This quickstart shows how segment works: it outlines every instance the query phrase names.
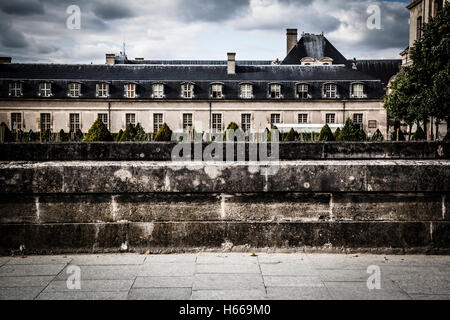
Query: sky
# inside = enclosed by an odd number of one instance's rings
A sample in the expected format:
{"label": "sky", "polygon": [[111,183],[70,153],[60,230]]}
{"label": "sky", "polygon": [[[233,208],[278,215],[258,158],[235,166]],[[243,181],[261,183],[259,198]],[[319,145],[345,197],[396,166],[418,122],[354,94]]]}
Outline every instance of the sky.
{"label": "sky", "polygon": [[[400,58],[399,53],[408,46],[409,28],[409,13],[406,7],[409,1],[337,0],[129,0],[123,1],[103,0],[0,0],[0,56],[11,56],[14,62],[23,62],[105,64],[105,53],[120,53],[125,42],[128,59],[139,57],[147,59],[184,60],[226,60],[226,52],[237,52],[237,60],[268,60],[283,59],[286,55],[286,28],[297,28],[300,33],[323,33],[340,52],[349,59],[383,59]],[[367,21],[373,12],[366,12],[371,5],[376,5],[380,10],[380,28],[368,28]],[[67,27],[67,20],[74,22],[67,10],[73,4],[80,8],[80,28]]]}

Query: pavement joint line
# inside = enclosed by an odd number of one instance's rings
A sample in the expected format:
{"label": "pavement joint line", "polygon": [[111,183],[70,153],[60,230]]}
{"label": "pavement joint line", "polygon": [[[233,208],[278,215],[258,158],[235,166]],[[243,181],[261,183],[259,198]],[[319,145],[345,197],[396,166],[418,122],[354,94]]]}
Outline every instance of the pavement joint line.
{"label": "pavement joint line", "polygon": [[59,275],[60,274],[65,270],[72,260],[71,260],[67,262],[66,261],[65,265],[57,275],[53,276],[53,279],[49,281],[49,283],[35,296],[33,300],[35,300],[48,288],[51,283],[55,281],[55,280]]}
{"label": "pavement joint line", "polygon": [[267,287],[265,283],[264,276],[262,272],[261,265],[259,260],[259,256],[256,256],[257,264],[258,264],[259,272],[261,276],[263,285],[264,287],[266,297],[268,294]]}

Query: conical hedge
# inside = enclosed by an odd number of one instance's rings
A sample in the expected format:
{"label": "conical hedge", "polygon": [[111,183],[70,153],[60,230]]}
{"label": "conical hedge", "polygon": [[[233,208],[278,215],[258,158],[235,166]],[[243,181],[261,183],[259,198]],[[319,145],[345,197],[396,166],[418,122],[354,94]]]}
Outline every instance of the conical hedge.
{"label": "conical hedge", "polygon": [[379,129],[377,129],[377,130],[373,136],[372,136],[371,140],[374,141],[384,141],[384,137]]}
{"label": "conical hedge", "polygon": [[86,135],[83,140],[85,142],[113,141],[112,135],[111,134],[105,124],[99,119],[97,119],[91,127]]}
{"label": "conical hedge", "polygon": [[296,141],[296,140],[298,136],[297,132],[292,128],[290,128],[292,129],[288,132],[284,138],[285,143],[286,142],[289,142]]}
{"label": "conical hedge", "polygon": [[172,138],[172,131],[166,123],[165,122],[155,136],[154,140],[158,142],[170,142]]}
{"label": "conical hedge", "polygon": [[335,141],[335,138],[328,124],[324,124],[326,125],[321,129],[318,140],[321,141]]}
{"label": "conical hedge", "polygon": [[358,141],[360,138],[360,134],[358,129],[354,126],[353,122],[349,117],[346,121],[345,125],[337,138],[337,141]]}
{"label": "conical hedge", "polygon": [[136,129],[134,125],[130,123],[130,124],[127,125],[126,129],[123,133],[120,139],[120,142],[125,142],[134,141],[134,139],[136,135]]}
{"label": "conical hedge", "polygon": [[412,137],[412,140],[416,141],[425,140],[426,140],[426,135],[423,129],[419,126],[418,126],[416,131]]}

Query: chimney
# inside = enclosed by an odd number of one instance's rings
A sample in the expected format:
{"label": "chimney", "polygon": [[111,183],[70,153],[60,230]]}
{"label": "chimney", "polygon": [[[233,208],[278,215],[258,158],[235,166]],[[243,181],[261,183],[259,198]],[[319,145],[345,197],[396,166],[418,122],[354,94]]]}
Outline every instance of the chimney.
{"label": "chimney", "polygon": [[298,41],[298,30],[296,29],[287,29],[287,53],[288,55],[291,51],[296,45]]}
{"label": "chimney", "polygon": [[235,62],[236,53],[228,53],[227,56],[228,56],[227,63],[227,71],[228,75],[232,75],[236,74],[236,60]]}
{"label": "chimney", "polygon": [[0,64],[10,64],[12,60],[12,58],[10,57],[0,57]]}
{"label": "chimney", "polygon": [[109,65],[114,65],[115,63],[115,54],[106,54],[106,64]]}

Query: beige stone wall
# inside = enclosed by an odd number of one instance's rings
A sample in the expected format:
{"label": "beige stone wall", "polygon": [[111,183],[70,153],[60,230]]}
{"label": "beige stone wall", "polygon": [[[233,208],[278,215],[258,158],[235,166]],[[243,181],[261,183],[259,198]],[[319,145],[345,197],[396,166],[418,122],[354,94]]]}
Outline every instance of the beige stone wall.
{"label": "beige stone wall", "polygon": [[[110,128],[111,132],[117,132],[121,129],[125,129],[126,113],[136,113],[136,122],[141,124],[147,132],[153,132],[153,114],[158,113],[163,114],[163,120],[174,130],[182,130],[183,124],[183,113],[192,113],[194,128],[198,131],[209,131],[210,123],[210,113],[222,113],[222,119],[224,129],[230,122],[235,122],[241,126],[241,114],[246,113],[251,114],[251,125],[252,131],[259,131],[269,127],[271,114],[279,113],[283,124],[297,124],[299,112],[308,114],[308,124],[325,124],[325,114],[334,112],[336,116],[336,123],[344,123],[347,117],[353,118],[353,113],[362,113],[365,132],[372,133],[379,129],[384,135],[386,131],[386,112],[381,101],[377,100],[341,101],[220,101],[209,102],[193,101],[114,101],[109,103],[104,101],[44,101],[40,100],[28,101],[17,101],[0,101],[0,120],[11,126],[11,113],[16,112],[22,113],[24,131],[40,131],[40,113],[50,113],[52,120],[52,130],[56,132],[62,129],[67,132],[69,128],[69,113],[80,113],[81,130],[86,133],[97,117],[98,113],[109,113]],[[368,124],[369,120],[377,120],[377,128],[369,129]]]}

